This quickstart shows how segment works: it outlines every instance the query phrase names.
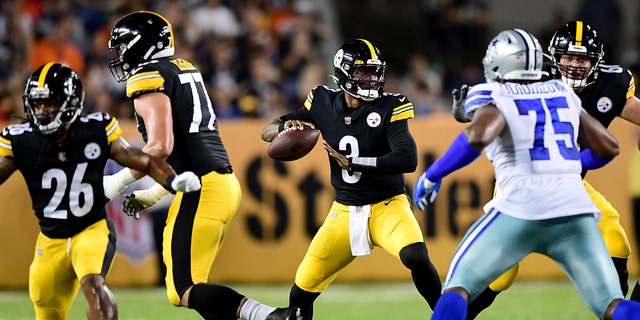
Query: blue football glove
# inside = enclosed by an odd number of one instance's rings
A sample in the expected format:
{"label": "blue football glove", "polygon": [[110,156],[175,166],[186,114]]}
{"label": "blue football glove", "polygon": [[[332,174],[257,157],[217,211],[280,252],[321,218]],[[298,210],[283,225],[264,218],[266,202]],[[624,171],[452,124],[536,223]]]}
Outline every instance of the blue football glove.
{"label": "blue football glove", "polygon": [[432,203],[435,199],[437,195],[442,182],[442,178],[435,182],[433,182],[426,178],[426,172],[419,177],[414,186],[414,200],[418,208],[422,211],[424,211],[428,203]]}

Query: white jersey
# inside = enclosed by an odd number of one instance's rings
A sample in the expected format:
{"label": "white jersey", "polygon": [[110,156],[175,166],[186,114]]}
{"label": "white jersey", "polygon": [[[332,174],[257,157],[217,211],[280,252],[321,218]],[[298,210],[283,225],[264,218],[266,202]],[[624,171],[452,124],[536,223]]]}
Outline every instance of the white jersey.
{"label": "white jersey", "polygon": [[491,104],[496,105],[506,119],[506,125],[503,131],[484,151],[495,168],[496,180],[496,195],[485,207],[485,211],[494,208],[504,213],[521,219],[538,220],[593,212],[598,220],[600,213],[587,193],[582,181],[578,142],[579,119],[582,108],[580,100],[570,87],[558,80],[554,80],[529,84],[507,83],[487,83],[476,85],[470,89],[465,104],[465,112],[470,115],[478,108]]}

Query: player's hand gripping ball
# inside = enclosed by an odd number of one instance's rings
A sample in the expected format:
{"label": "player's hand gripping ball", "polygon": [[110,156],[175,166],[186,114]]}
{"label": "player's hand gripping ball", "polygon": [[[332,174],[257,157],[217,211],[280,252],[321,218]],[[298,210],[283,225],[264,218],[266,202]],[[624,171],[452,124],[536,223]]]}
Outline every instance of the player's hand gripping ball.
{"label": "player's hand gripping ball", "polygon": [[280,132],[271,142],[266,153],[273,159],[284,161],[291,161],[299,159],[308,154],[315,147],[320,135],[320,131],[309,126],[304,125],[299,128],[295,126],[290,127]]}

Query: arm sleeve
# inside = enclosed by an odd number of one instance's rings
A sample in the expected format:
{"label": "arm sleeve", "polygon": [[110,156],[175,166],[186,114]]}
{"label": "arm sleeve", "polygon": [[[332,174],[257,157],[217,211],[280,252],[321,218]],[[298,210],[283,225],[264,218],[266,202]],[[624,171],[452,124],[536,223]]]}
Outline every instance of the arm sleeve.
{"label": "arm sleeve", "polygon": [[418,159],[416,143],[410,132],[407,119],[392,122],[388,127],[388,140],[391,148],[391,152],[379,157],[371,159],[370,161],[362,161],[360,158],[350,159],[352,171],[371,172],[386,174],[393,174],[413,172],[416,170]]}

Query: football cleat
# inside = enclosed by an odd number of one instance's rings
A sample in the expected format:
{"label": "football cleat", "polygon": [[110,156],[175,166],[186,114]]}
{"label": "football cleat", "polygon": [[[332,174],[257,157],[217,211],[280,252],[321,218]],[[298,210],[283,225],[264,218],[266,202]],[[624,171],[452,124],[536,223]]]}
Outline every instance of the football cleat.
{"label": "football cleat", "polygon": [[303,320],[302,316],[301,315],[300,309],[295,307],[290,307],[288,308],[278,308],[268,315],[265,320]]}

